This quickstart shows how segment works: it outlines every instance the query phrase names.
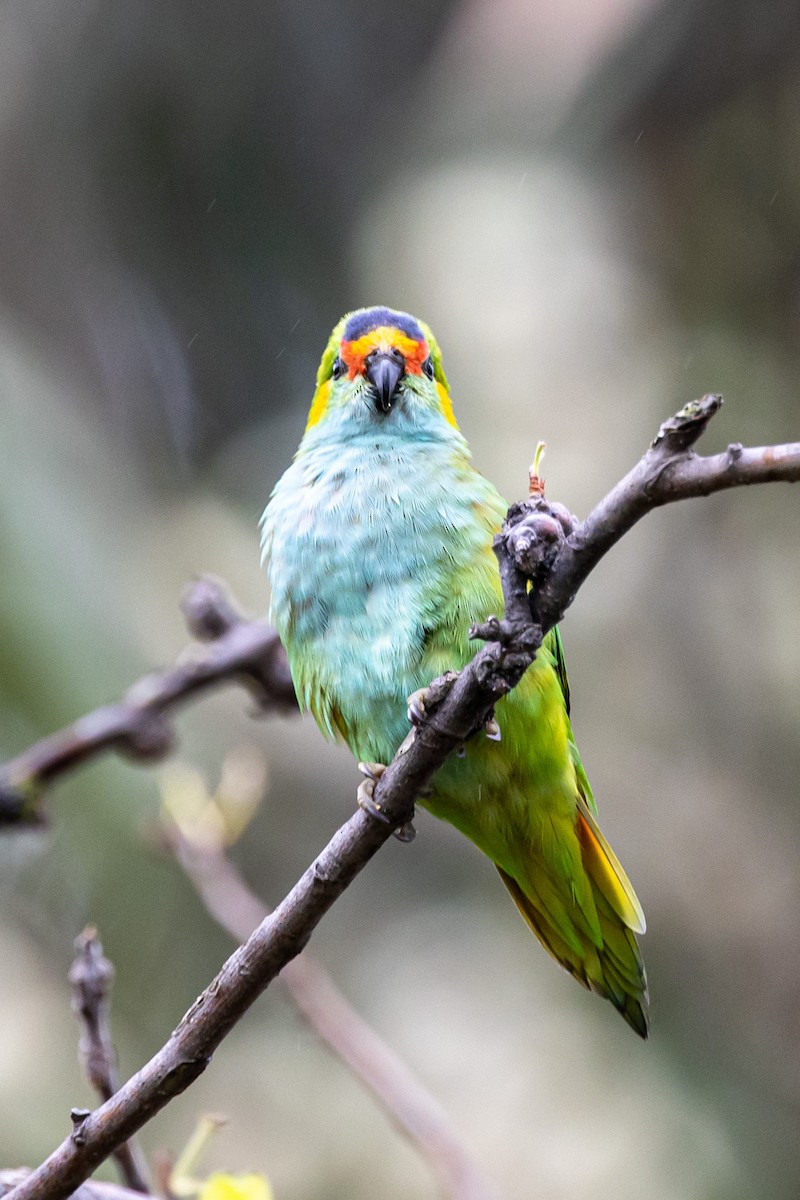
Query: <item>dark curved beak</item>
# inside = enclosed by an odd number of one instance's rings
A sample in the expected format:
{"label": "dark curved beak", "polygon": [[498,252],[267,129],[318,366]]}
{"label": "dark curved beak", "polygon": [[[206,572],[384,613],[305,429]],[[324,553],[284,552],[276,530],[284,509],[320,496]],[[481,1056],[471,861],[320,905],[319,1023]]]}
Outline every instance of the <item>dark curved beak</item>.
{"label": "dark curved beak", "polygon": [[374,392],[374,401],[377,409],[385,414],[390,411],[396,399],[400,383],[405,373],[405,365],[400,354],[379,351],[369,355],[366,361],[365,375],[372,385]]}

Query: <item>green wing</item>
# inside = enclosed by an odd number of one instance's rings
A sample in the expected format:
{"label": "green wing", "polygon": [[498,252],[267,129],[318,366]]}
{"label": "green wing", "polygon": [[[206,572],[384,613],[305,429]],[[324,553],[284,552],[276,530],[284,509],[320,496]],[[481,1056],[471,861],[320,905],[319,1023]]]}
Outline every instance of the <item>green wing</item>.
{"label": "green wing", "polygon": [[[549,633],[545,641],[545,646],[550,653],[563,695],[567,714],[569,717],[571,708],[569,684],[562,641],[559,629],[556,625]],[[585,803],[591,814],[597,815],[596,803],[570,727],[569,742],[569,751],[576,774],[580,797]]]}

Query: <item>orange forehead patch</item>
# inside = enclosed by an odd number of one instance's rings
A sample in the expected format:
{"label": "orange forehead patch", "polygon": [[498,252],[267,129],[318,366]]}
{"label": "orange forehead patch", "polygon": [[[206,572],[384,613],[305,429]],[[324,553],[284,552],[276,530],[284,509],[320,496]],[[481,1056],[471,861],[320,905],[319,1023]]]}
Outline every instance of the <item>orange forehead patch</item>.
{"label": "orange forehead patch", "polygon": [[402,353],[405,360],[407,372],[411,374],[421,374],[421,367],[429,353],[427,343],[424,339],[418,340],[410,337],[398,328],[391,326],[379,326],[354,341],[341,341],[341,357],[348,368],[349,378],[353,379],[364,372],[365,360],[371,352],[397,349]]}

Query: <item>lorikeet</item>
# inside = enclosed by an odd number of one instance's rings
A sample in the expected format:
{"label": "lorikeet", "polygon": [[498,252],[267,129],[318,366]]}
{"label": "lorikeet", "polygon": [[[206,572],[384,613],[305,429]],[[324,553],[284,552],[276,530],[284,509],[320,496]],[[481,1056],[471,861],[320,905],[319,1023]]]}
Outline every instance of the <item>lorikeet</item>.
{"label": "lorikeet", "polygon": [[[467,634],[472,623],[502,612],[503,598],[492,542],[509,506],[472,464],[469,448],[457,426],[438,345],[428,325],[403,312],[375,306],[347,314],[334,329],[321,360],[306,429],[294,461],[275,487],[263,518],[263,543],[272,589],[271,614],[285,645],[300,704],[311,710],[325,735],[342,738],[358,758],[386,764],[408,732],[407,698],[446,671],[460,669],[475,653]],[[644,915],[629,880],[597,826],[595,802],[571,731],[567,677],[559,633],[553,629],[520,684],[495,706],[500,741],[479,735],[468,742],[463,757],[451,756],[434,778],[432,793],[420,801],[431,813],[455,825],[493,861],[522,916],[552,956],[584,986],[608,998],[637,1033],[647,1036],[647,985],[635,933],[645,931]]]}

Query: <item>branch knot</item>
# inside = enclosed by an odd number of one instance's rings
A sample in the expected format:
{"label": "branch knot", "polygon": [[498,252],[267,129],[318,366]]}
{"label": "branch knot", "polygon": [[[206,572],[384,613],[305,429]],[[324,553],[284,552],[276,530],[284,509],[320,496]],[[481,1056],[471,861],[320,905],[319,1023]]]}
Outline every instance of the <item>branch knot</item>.
{"label": "branch knot", "polygon": [[718,394],[706,394],[701,398],[688,403],[674,415],[663,422],[650,447],[654,449],[665,443],[674,452],[685,452],[699,439],[709,422],[722,406],[724,398]]}

